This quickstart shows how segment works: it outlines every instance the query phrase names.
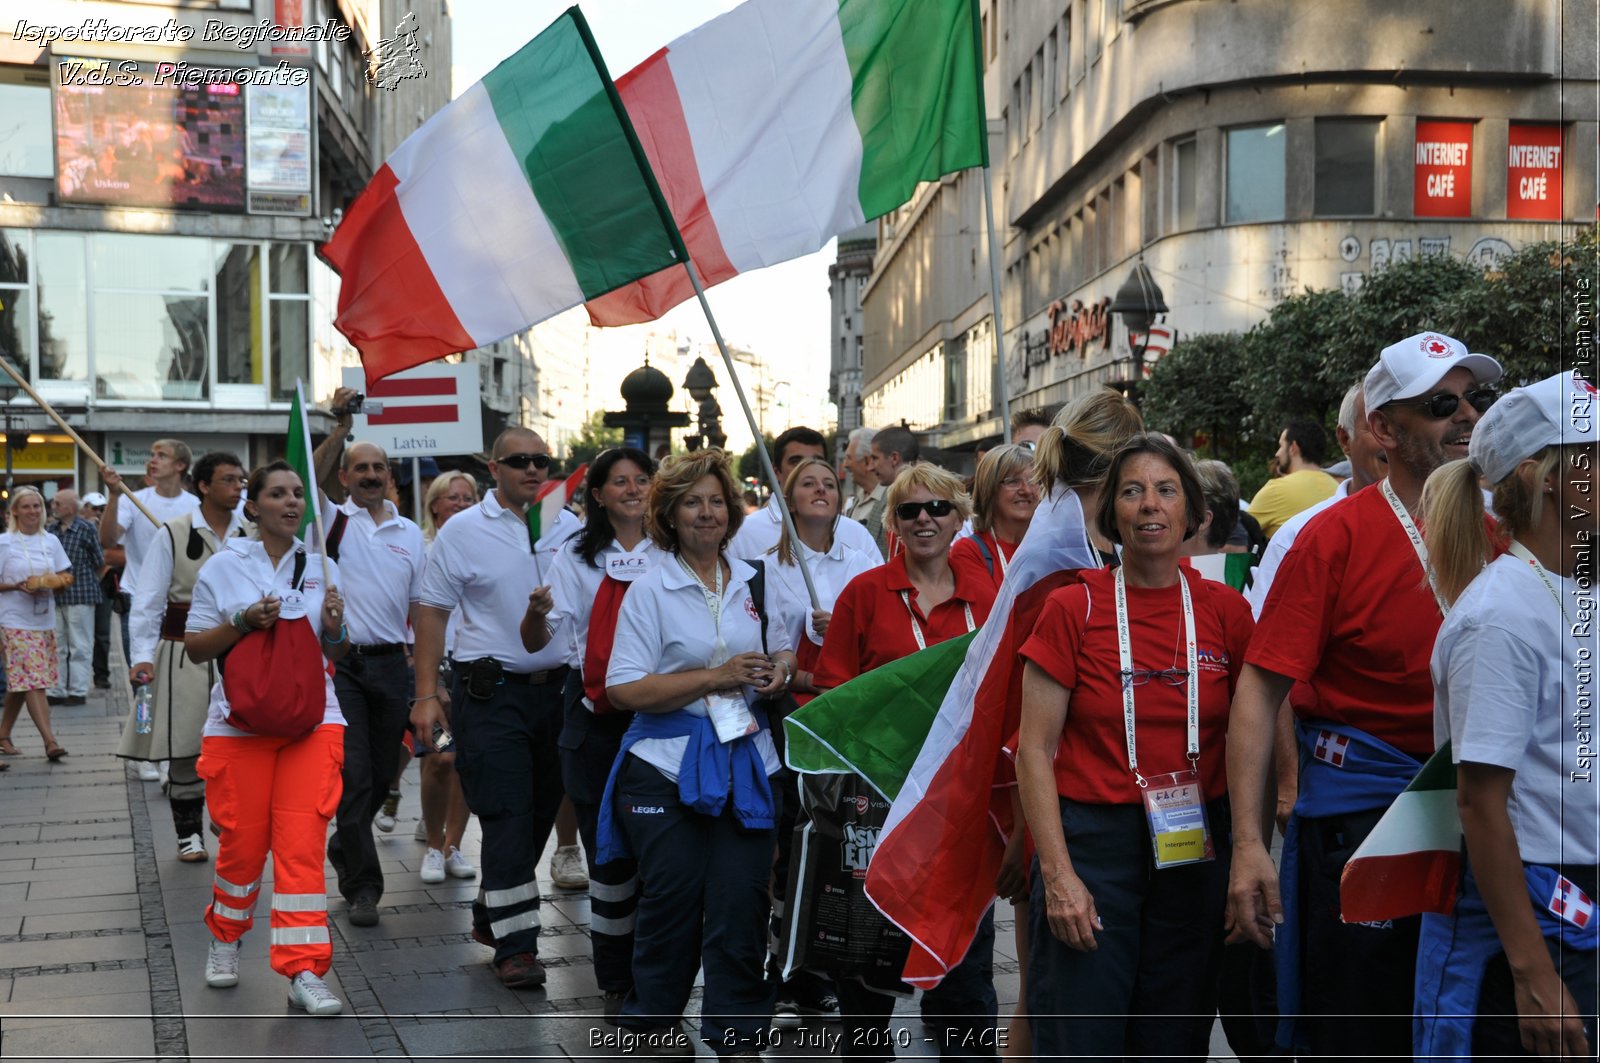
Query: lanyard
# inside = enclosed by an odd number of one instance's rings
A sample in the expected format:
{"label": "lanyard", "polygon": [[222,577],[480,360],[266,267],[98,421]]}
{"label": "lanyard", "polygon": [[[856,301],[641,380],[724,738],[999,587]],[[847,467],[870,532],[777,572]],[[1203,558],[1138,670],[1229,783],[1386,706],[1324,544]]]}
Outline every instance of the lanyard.
{"label": "lanyard", "polygon": [[688,563],[679,554],[677,559],[684,571],[689,574],[702,592],[704,600],[715,626],[717,645],[722,645],[722,638],[720,628],[720,621],[722,613],[723,579],[720,556],[717,561],[714,580],[715,590],[708,588]]}
{"label": "lanyard", "polygon": [[1381,491],[1411,543],[1427,579],[1441,614],[1445,616],[1448,612],[1448,607],[1437,587],[1434,573],[1429,562],[1429,556],[1426,544],[1414,521],[1394,491],[1387,478],[1380,482]]}
{"label": "lanyard", "polygon": [[1543,566],[1535,556],[1522,544],[1513,540],[1509,546],[1508,552],[1513,556],[1529,564],[1561,611],[1564,620],[1570,627],[1571,623],[1564,600]]}
{"label": "lanyard", "polygon": [[[1115,601],[1126,743],[1129,767],[1141,789],[1147,787],[1147,780],[1138,772],[1135,736],[1135,705],[1131,643],[1125,588],[1125,571],[1120,565],[1115,572]],[[1199,756],[1198,741],[1198,671],[1197,648],[1192,601],[1187,582],[1180,571],[1179,575],[1186,641],[1187,690],[1186,754],[1192,768],[1197,766]]]}
{"label": "lanyard", "polygon": [[[900,596],[910,616],[912,632],[919,650],[927,648],[924,635],[911,605],[909,593],[902,589]],[[969,603],[963,601],[963,609],[968,632],[973,631],[976,627]]]}
{"label": "lanyard", "polygon": [[1001,570],[1003,582],[1007,574],[1009,563],[1006,554],[1000,541],[997,535],[991,535],[995,550]]}

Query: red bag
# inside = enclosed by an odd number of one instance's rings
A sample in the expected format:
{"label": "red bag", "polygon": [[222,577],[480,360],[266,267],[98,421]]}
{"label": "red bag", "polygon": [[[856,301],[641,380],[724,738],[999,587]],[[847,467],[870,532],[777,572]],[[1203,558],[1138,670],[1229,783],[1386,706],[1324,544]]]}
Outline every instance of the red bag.
{"label": "red bag", "polygon": [[605,715],[617,712],[606,696],[605,683],[607,668],[614,644],[619,609],[630,585],[608,575],[603,578],[593,606],[582,668],[584,692],[592,704],[594,715]]}
{"label": "red bag", "polygon": [[[307,616],[278,620],[271,628],[246,634],[226,655],[222,676],[223,692],[229,706],[224,720],[234,727],[255,735],[296,738],[309,734],[324,720],[326,704],[326,670],[320,642]],[[300,585],[306,557],[302,551],[297,559],[294,586]]]}

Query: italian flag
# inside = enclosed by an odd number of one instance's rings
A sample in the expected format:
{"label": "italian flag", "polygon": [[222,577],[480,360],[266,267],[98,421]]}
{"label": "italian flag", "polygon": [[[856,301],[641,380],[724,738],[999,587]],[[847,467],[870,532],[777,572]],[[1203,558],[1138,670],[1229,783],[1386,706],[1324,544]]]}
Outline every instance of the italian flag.
{"label": "italian flag", "polygon": [[1340,883],[1341,919],[1346,923],[1375,922],[1428,912],[1446,914],[1454,910],[1461,867],[1462,829],[1457,808],[1456,771],[1447,741],[1426,763],[1383,816],[1344,867]]}
{"label": "italian flag", "polygon": [[[307,502],[297,534],[303,539],[307,527],[320,524],[319,489],[315,481],[312,448],[301,380],[297,379],[284,451],[285,459],[299,475],[304,486]],[[321,530],[318,526],[318,542],[321,543]]]}
{"label": "italian flag", "polygon": [[561,511],[581,489],[587,472],[587,464],[582,464],[566,480],[551,480],[542,485],[535,497],[534,503],[527,508],[527,519],[530,531],[530,542],[539,543],[545,534],[555,527]]}
{"label": "italian flag", "polygon": [[1073,571],[1098,563],[1088,541],[1082,508],[1075,494],[1062,490],[1042,503],[1011,563],[988,620],[974,635],[951,640],[870,672],[813,701],[786,720],[789,762],[798,770],[816,772],[856,771],[894,801],[867,871],[866,894],[882,913],[913,940],[903,979],[921,988],[932,987],[963,959],[982,918],[994,900],[994,883],[1013,822],[1011,792],[1016,779],[1003,745],[1019,730],[1021,664],[1017,651],[1029,635],[1048,594],[1073,580]]}
{"label": "italian flag", "polygon": [[501,339],[589,299],[681,262],[681,245],[583,18],[576,6],[425,123],[396,150],[352,205],[333,237],[318,253],[342,276],[336,325],[360,351],[369,383],[404,369]]}
{"label": "italian flag", "polygon": [[[670,43],[620,79],[617,87],[704,285],[816,251],[832,237],[904,204],[922,181],[987,162],[979,18],[974,0],[750,0]],[[653,320],[694,293],[683,269],[664,271],[587,303],[595,325],[618,325]]]}

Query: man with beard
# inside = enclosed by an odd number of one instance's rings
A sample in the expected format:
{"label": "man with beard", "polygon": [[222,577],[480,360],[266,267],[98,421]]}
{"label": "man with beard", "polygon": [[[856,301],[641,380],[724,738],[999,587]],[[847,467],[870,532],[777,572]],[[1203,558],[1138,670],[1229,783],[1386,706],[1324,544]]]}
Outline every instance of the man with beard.
{"label": "man with beard", "polygon": [[[440,530],[427,560],[415,622],[416,693],[410,718],[415,739],[423,748],[435,749],[436,728],[451,727],[464,794],[482,829],[481,891],[473,906],[473,939],[495,948],[493,963],[501,983],[513,989],[542,987],[547,976],[537,954],[540,927],[538,861],[551,833],[562,798],[558,742],[563,723],[562,689],[567,675],[568,636],[557,637],[546,621],[554,604],[548,580],[551,556],[533,542],[526,511],[549,474],[550,460],[545,441],[529,428],[513,427],[502,432],[492,446],[489,470],[497,485],[480,503],[455,515]],[[460,621],[455,640],[448,722],[437,689],[446,622],[459,605]]]}
{"label": "man with beard", "polygon": [[[1386,348],[1362,385],[1372,434],[1388,458],[1388,477],[1323,512],[1304,529],[1280,567],[1261,614],[1232,703],[1227,747],[1234,844],[1230,885],[1229,936],[1272,947],[1275,923],[1280,1015],[1302,1017],[1279,1028],[1279,1043],[1327,1059],[1409,1055],[1418,918],[1346,926],[1340,919],[1339,880],[1345,862],[1433,750],[1433,693],[1428,662],[1443,614],[1428,579],[1426,551],[1414,517],[1426,477],[1446,461],[1466,457],[1474,424],[1495,399],[1487,386],[1501,378],[1499,363],[1446,336],[1423,332]],[[1297,801],[1286,832],[1280,881],[1263,839],[1263,816],[1271,765],[1275,714],[1296,680],[1308,683],[1314,699],[1295,702],[1301,768]]]}
{"label": "man with beard", "polygon": [[[390,502],[391,471],[385,450],[370,442],[355,442],[344,452],[337,479],[348,497],[337,506],[324,495],[321,507],[329,557],[340,565],[347,605],[345,625],[351,648],[335,667],[335,691],[345,720],[343,786],[327,857],[337,873],[339,892],[349,901],[349,921],[356,926],[376,926],[385,883],[372,832],[373,820],[384,803],[407,723],[412,677],[407,662],[409,630],[419,596],[426,550],[421,529]],[[348,416],[349,395],[341,389],[333,400],[342,420]]]}
{"label": "man with beard", "polygon": [[187,658],[183,638],[193,590],[201,565],[220,549],[225,539],[247,535],[253,530],[237,508],[247,478],[240,459],[231,453],[211,452],[194,465],[194,480],[200,495],[199,509],[170,519],[144,557],[129,614],[131,658],[130,679],[136,688],[150,683],[151,729],[143,734],[132,717],[124,726],[117,756],[141,762],[170,761],[168,790],[181,862],[206,862],[203,825],[205,786],[196,769],[216,669],[214,664],[198,664]]}

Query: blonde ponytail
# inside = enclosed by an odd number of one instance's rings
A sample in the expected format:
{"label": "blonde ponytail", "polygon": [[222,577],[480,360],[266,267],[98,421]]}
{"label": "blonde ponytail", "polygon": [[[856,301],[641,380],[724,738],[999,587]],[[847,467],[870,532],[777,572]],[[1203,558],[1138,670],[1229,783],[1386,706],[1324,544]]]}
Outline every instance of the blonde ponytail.
{"label": "blonde ponytail", "polygon": [[1490,559],[1492,544],[1486,523],[1478,472],[1468,459],[1460,459],[1441,466],[1429,476],[1424,486],[1419,507],[1429,559],[1438,591],[1447,604],[1453,604]]}
{"label": "blonde ponytail", "polygon": [[1058,485],[1079,489],[1097,484],[1104,476],[1112,455],[1144,428],[1138,409],[1113,388],[1103,388],[1069,401],[1057,414],[1052,425],[1038,441],[1033,475],[1042,493],[1048,494]]}

